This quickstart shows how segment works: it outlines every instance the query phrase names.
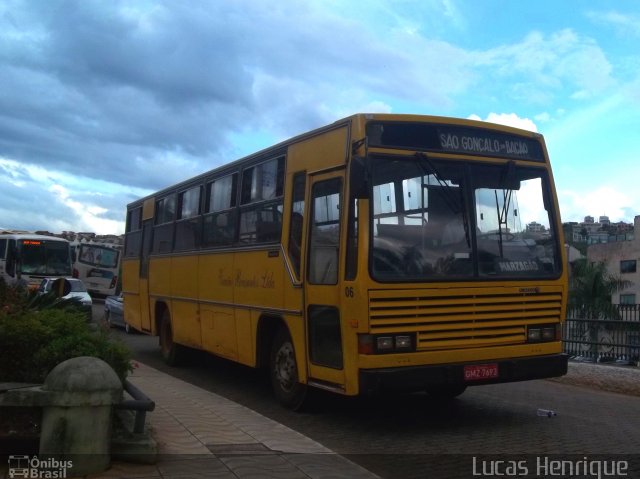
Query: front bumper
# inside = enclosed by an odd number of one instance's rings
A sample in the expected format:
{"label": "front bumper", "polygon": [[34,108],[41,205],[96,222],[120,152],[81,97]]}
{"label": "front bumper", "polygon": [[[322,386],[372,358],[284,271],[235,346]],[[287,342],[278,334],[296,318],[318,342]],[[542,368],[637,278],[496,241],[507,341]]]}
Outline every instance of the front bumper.
{"label": "front bumper", "polygon": [[[554,354],[543,356],[505,359],[453,364],[390,368],[364,369],[359,372],[360,394],[370,394],[386,390],[401,391],[419,391],[440,386],[467,386],[511,382],[562,376],[567,373],[568,355],[564,354]],[[498,377],[494,378],[471,381],[464,381],[464,369],[466,365],[487,363],[498,364]]]}

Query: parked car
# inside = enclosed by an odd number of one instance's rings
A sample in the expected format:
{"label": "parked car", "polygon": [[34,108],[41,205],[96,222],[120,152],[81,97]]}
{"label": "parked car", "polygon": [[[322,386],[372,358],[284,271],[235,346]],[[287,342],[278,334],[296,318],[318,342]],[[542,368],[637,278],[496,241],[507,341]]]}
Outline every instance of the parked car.
{"label": "parked car", "polygon": [[107,296],[105,299],[104,308],[104,318],[109,327],[115,326],[113,325],[124,327],[126,333],[131,333],[132,331],[131,327],[124,321],[123,306],[123,297],[121,293],[120,295]]}
{"label": "parked car", "polygon": [[[75,298],[82,304],[82,309],[86,311],[88,320],[91,321],[92,317],[92,299],[82,281],[78,279],[69,277],[64,279],[68,284],[65,289],[69,292],[60,298],[65,299]],[[55,282],[62,278],[44,278],[41,282],[38,288],[39,294],[45,294],[51,292]]]}

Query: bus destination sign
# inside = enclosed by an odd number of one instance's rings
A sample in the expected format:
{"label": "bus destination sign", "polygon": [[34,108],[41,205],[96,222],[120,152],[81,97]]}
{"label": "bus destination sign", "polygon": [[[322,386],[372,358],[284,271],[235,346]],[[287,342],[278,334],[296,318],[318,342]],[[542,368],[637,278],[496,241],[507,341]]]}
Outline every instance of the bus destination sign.
{"label": "bus destination sign", "polygon": [[538,138],[498,131],[489,128],[455,125],[447,125],[428,123],[400,122],[370,122],[367,126],[367,133],[370,146],[377,146],[439,152],[498,157],[543,162],[544,158],[541,142]]}
{"label": "bus destination sign", "polygon": [[468,133],[446,132],[439,133],[439,139],[442,150],[464,153],[492,156],[507,156],[528,159],[530,155],[528,142],[524,139],[516,138],[502,138],[487,132],[479,131]]}

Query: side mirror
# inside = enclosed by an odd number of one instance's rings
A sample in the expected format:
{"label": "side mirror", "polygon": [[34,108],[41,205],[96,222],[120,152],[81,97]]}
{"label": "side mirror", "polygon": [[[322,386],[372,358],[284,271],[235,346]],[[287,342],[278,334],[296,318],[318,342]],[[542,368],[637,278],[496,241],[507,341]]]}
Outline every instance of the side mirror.
{"label": "side mirror", "polygon": [[354,156],[352,160],[349,176],[349,185],[351,198],[364,199],[369,199],[369,174],[366,167],[364,158],[360,157]]}

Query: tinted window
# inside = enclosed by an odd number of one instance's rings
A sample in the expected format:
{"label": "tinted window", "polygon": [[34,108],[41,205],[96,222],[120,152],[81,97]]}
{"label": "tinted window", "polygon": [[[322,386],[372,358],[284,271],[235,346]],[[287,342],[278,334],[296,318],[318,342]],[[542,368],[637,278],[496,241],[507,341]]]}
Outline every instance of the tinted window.
{"label": "tinted window", "polygon": [[198,215],[200,211],[199,207],[200,201],[200,193],[201,189],[199,186],[190,189],[180,194],[180,210],[179,219],[184,219],[191,218]]}

